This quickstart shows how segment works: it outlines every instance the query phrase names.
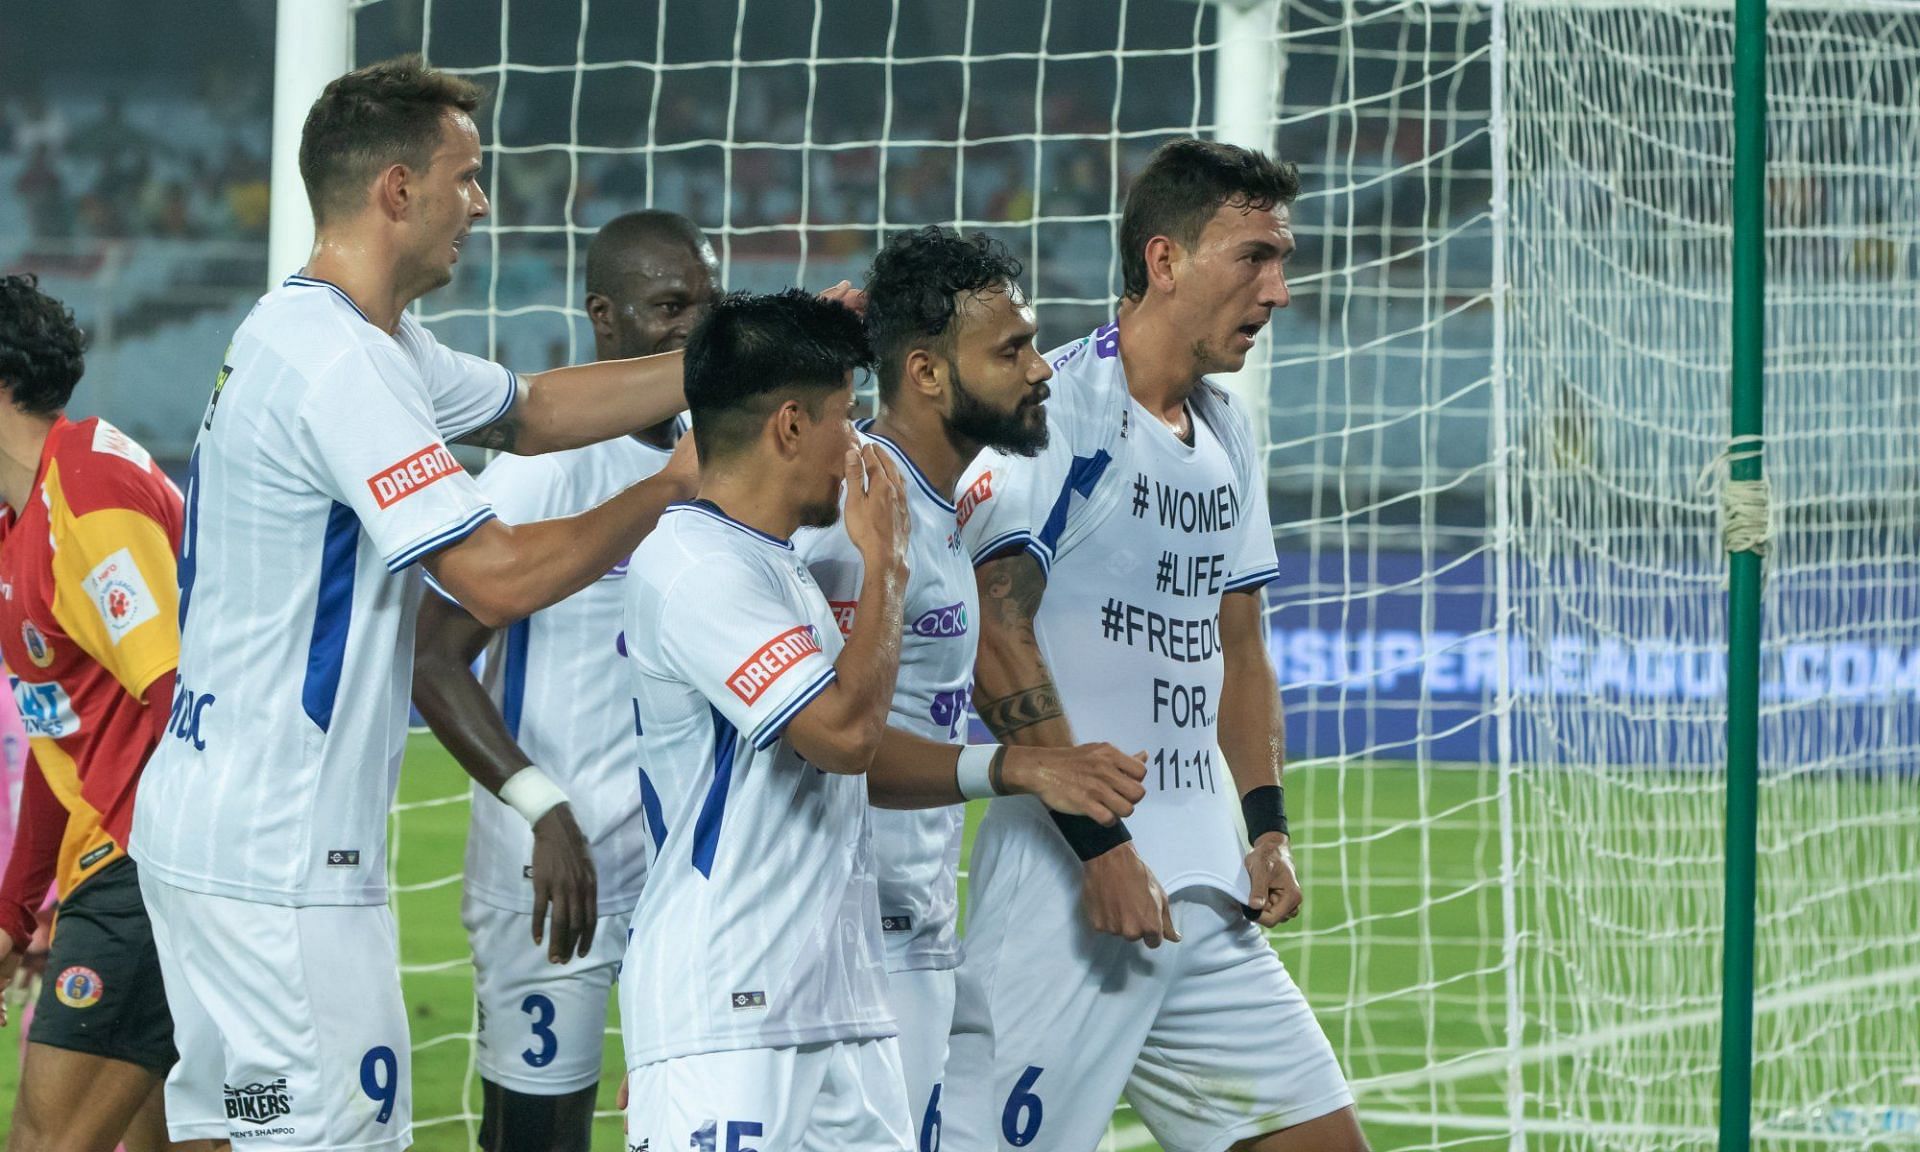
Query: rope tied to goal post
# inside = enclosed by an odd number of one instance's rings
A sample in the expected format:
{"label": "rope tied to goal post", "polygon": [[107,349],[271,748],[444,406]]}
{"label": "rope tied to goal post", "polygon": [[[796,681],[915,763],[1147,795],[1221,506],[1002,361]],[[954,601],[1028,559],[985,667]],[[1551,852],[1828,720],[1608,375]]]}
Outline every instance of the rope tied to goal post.
{"label": "rope tied to goal post", "polygon": [[1702,469],[1696,484],[1697,490],[1706,493],[1717,487],[1720,491],[1721,538],[1724,551],[1729,554],[1751,552],[1763,556],[1767,555],[1771,534],[1770,481],[1764,476],[1751,480],[1734,480],[1729,473],[1736,462],[1757,461],[1762,458],[1762,436],[1737,436]]}

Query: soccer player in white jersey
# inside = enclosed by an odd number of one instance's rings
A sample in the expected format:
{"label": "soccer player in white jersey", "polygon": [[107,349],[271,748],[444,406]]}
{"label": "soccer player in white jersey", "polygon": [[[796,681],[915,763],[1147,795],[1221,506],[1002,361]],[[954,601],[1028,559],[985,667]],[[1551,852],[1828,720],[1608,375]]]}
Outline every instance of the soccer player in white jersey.
{"label": "soccer player in white jersey", "polygon": [[[880,410],[860,439],[885,451],[904,475],[913,527],[900,670],[892,698],[889,735],[908,734],[946,745],[965,744],[977,641],[978,602],[973,573],[958,534],[981,490],[955,493],[960,473],[984,447],[1031,456],[1046,444],[1045,402],[1052,373],[1034,347],[1035,317],[1017,282],[1022,267],[1000,244],[983,235],[964,238],[950,229],[931,227],[897,236],[878,254],[866,282],[868,331],[876,354]],[[957,877],[965,810],[953,805],[909,811],[878,810],[872,817],[881,931],[910,1109],[923,1150],[940,1146],[942,1082],[961,946],[957,931]],[[1141,795],[1142,763],[1104,744],[1055,761],[1042,781],[1034,768],[1050,749],[1011,748],[1001,767],[1005,790],[1038,792],[1045,803],[1111,820],[1127,816]],[[853,621],[864,565],[849,533],[838,527],[799,532],[793,540],[844,632]],[[894,803],[905,737],[884,746],[869,779],[876,806]],[[1096,790],[1097,796],[1061,795],[1054,786]],[[970,761],[989,752],[977,747],[960,754]],[[899,799],[917,803],[919,789]]]}
{"label": "soccer player in white jersey", "polygon": [[[578,366],[527,377],[443,347],[404,311],[411,301],[449,281],[462,239],[487,209],[473,112],[481,91],[409,57],[366,67],[334,80],[313,105],[303,130],[299,159],[318,234],[307,269],[261,299],[234,336],[190,460],[180,567],[181,654],[171,723],[142,780],[131,843],[155,932],[180,1058],[167,1082],[168,1127],[175,1139],[232,1139],[253,1148],[401,1148],[411,1140],[409,1038],[386,888],[386,820],[404,747],[420,564],[479,621],[500,628],[585,588],[630,553],[684,481],[666,471],[575,517],[508,526],[445,447],[455,440],[533,453],[580,446],[659,424],[683,404],[678,355]],[[498,793],[534,828],[534,867],[556,866],[549,958],[592,950],[590,849],[562,793],[537,767],[523,768]]]}
{"label": "soccer player in white jersey", "polygon": [[[1208,374],[1238,370],[1274,309],[1284,307],[1296,170],[1243,148],[1188,139],[1162,145],[1130,190],[1120,229],[1125,291],[1117,321],[1054,353],[1049,447],[1037,458],[984,454],[962,481],[983,487],[963,534],[977,566],[984,620],[975,699],[986,724],[1008,742],[1056,745],[1091,736],[1147,751],[1146,796],[1121,826],[1047,815],[1023,798],[994,801],[973,848],[967,945],[948,1072],[946,1152],[1005,1147],[1078,1152],[1097,1146],[1122,1093],[1163,1146],[1177,1152],[1341,1152],[1365,1148],[1347,1085],[1325,1035],[1262,932],[1299,911],[1279,780],[1284,742],[1276,679],[1266,650],[1261,588],[1277,574],[1261,461],[1245,416]],[[1251,849],[1235,824],[1235,805],[1244,813]]]}
{"label": "soccer player in white jersey", "polygon": [[[643,798],[634,764],[631,695],[620,628],[624,559],[591,585],[562,602],[496,631],[445,597],[425,596],[416,629],[414,702],[428,724],[475,780],[461,911],[473,953],[479,1028],[476,1058],[484,1089],[479,1148],[587,1152],[610,997],[646,864]],[[586,301],[598,360],[624,359],[678,350],[715,295],[719,272],[713,249],[694,222],[674,213],[650,210],[620,215],[599,230],[586,251]],[[543,766],[567,794],[592,843],[599,921],[591,953],[554,967],[528,931],[528,921],[545,919],[546,892],[535,890],[532,833],[520,815],[493,796],[500,784],[531,763]],[[582,512],[665,467],[678,434],[677,418],[615,440],[540,457],[500,455],[477,478],[501,519],[518,524]],[[488,685],[476,680],[471,664],[488,651]]]}
{"label": "soccer player in white jersey", "polygon": [[[984,745],[969,757],[953,744],[887,725],[903,638],[911,516],[899,471],[878,443],[854,447],[850,369],[868,361],[866,336],[854,316],[795,293],[723,300],[688,340],[687,387],[701,467],[700,500],[671,507],[629,566],[625,623],[645,785],[660,801],[647,815],[656,846],[621,976],[621,1015],[630,1071],[629,1145],[664,1148],[903,1150],[912,1146],[912,1128],[888,1001],[867,800],[907,808],[943,806],[998,790],[1032,790],[1048,804],[1110,821],[1131,809],[1123,790],[1137,785],[1138,765],[1108,746],[1018,757]],[[789,539],[800,527],[834,524],[845,476],[845,529],[862,567],[846,633]]]}
{"label": "soccer player in white jersey", "polygon": [[[901,476],[878,446],[855,447],[849,419],[853,370],[871,359],[861,322],[851,311],[795,293],[723,298],[688,341],[685,379],[701,472],[699,499],[671,507],[631,560],[624,617],[643,770],[660,803],[657,852],[634,918],[621,984],[621,1017],[629,1068],[628,1145],[661,1149],[902,1150],[911,1146],[908,1112],[886,996],[864,775],[881,744],[900,653],[909,525]],[[789,540],[801,525],[827,526],[836,520],[846,479],[845,527],[866,564],[855,617],[843,644],[832,613]]]}

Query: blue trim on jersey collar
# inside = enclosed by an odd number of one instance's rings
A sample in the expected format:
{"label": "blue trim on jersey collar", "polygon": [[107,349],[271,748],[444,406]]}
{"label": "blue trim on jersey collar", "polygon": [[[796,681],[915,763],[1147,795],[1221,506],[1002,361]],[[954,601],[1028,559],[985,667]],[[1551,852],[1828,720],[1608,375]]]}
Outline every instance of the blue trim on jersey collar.
{"label": "blue trim on jersey collar", "polygon": [[859,430],[866,436],[890,450],[927,496],[946,512],[957,514],[957,508],[952,501],[940,495],[925,475],[900,446],[887,437],[871,430],[872,421],[868,420]]}
{"label": "blue trim on jersey collar", "polygon": [[685,510],[696,512],[702,515],[728,525],[757,539],[789,551],[793,551],[793,544],[788,540],[777,537],[736,520],[714,507],[697,501],[676,501],[668,505],[666,511]]}
{"label": "blue trim on jersey collar", "polygon": [[364,321],[371,323],[361,309],[343,289],[329,281],[296,273],[287,277],[282,286],[323,287],[329,289],[350,307]]}

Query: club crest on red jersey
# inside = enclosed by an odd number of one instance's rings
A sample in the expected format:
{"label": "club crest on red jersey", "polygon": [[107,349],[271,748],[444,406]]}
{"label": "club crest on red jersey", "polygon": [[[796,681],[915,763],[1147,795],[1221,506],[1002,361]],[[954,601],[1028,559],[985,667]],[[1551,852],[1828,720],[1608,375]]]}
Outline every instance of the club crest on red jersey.
{"label": "club crest on red jersey", "polygon": [[54,655],[51,646],[44,634],[39,630],[30,619],[22,622],[22,639],[30,660],[37,667],[45,669],[53,663]]}

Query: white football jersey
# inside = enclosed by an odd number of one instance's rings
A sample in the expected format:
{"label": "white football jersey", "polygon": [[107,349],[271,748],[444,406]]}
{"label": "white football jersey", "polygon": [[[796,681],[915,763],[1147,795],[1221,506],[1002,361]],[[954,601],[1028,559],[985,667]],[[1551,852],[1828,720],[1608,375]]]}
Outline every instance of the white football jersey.
{"label": "white football jersey", "polygon": [[[1221,595],[1261,587],[1278,575],[1265,487],[1246,491],[1219,435],[1190,403],[1195,442],[1191,447],[1129,397],[1112,326],[1047,356],[1056,369],[1049,409],[1051,441],[1033,460],[984,452],[961,481],[972,502],[962,534],[976,559],[1023,546],[1046,565],[1049,583],[1034,623],[1074,738],[1147,752],[1146,796],[1126,822],[1143,858],[1169,893],[1199,884],[1246,898],[1245,848],[1236,821],[1238,792],[1217,743],[1216,728],[1224,670],[1218,627]],[[1244,414],[1224,404],[1214,410],[1243,423]],[[1027,797],[995,804],[1031,805]]]}
{"label": "white football jersey", "polygon": [[[891,725],[932,740],[965,744],[976,646],[977,591],[970,563],[960,543],[955,505],[932,485],[899,447],[885,438],[864,432],[861,438],[888,451],[907,480],[912,528],[909,544],[909,577],[899,671],[888,720]],[[890,971],[953,968],[962,954],[957,933],[957,879],[965,806],[956,806],[910,811],[875,808],[872,815],[882,933]],[[850,629],[864,566],[843,525],[797,533],[793,542],[829,602],[843,635]]]}
{"label": "white football jersey", "polygon": [[386,821],[406,740],[415,615],[423,585],[408,566],[471,533],[495,513],[445,443],[499,418],[512,404],[518,383],[507,369],[445,348],[407,315],[392,335],[370,324],[347,296],[332,284],[297,276],[262,298],[234,335],[189,464],[180,570],[181,647],[173,721],[142,776],[130,849],[142,868],[176,888],[288,906],[386,902]]}
{"label": "white football jersey", "polygon": [[865,778],[825,772],[807,763],[784,738],[785,725],[832,683],[842,642],[830,609],[792,545],[732,520],[708,503],[673,504],[633,556],[627,580],[625,629],[644,774],[659,803],[654,860],[634,915],[623,979],[623,1027],[631,1064],[708,1052],[863,1039],[896,1034],[887,996]]}
{"label": "white football jersey", "polygon": [[[648,848],[639,777],[631,691],[621,629],[628,560],[576,594],[503,630],[488,649],[484,682],[521,749],[564,790],[594,852],[600,913],[630,913],[645,881]],[[592,508],[663,468],[670,453],[627,436],[578,449],[532,457],[501,455],[484,468],[477,482],[503,522],[524,523],[573,515]],[[519,814],[475,783],[465,868],[466,890],[488,906],[531,913],[531,829]]]}

